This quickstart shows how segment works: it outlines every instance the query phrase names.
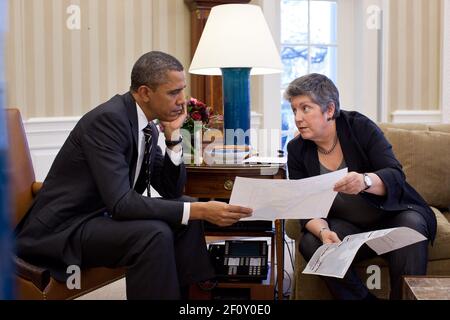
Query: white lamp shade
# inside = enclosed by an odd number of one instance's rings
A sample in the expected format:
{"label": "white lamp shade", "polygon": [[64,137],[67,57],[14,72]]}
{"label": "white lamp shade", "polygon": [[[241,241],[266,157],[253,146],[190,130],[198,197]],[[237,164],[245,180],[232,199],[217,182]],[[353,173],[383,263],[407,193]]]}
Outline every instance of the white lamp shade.
{"label": "white lamp shade", "polygon": [[242,4],[228,4],[213,7],[210,14],[195,53],[190,67],[189,72],[194,74],[213,75],[221,75],[221,68],[241,68],[250,67],[252,75],[263,74],[280,73],[283,69],[279,53],[276,47],[273,39],[260,7],[254,5]]}

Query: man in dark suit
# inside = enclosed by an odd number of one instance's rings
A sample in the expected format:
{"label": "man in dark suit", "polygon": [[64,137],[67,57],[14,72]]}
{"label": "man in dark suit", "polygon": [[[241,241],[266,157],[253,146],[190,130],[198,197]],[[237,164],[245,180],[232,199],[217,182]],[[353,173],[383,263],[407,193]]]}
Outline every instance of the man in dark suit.
{"label": "man in dark suit", "polygon": [[[185,288],[192,283],[212,278],[214,274],[208,258],[201,219],[224,227],[252,214],[250,209],[212,201],[203,203],[180,201],[186,177],[182,157],[180,129],[186,117],[184,90],[186,86],[183,66],[176,58],[161,52],[150,52],[139,58],[132,69],[130,93],[115,96],[82,117],[57,155],[40,192],[29,211],[16,230],[18,255],[28,261],[49,267],[54,277],[62,281],[67,277],[66,268],[70,265],[85,267],[126,267],[127,299],[177,299],[181,297],[181,288]],[[157,118],[163,127],[167,147],[165,156],[157,145],[158,131],[153,122]],[[163,198],[152,198],[141,195],[151,184]]]}

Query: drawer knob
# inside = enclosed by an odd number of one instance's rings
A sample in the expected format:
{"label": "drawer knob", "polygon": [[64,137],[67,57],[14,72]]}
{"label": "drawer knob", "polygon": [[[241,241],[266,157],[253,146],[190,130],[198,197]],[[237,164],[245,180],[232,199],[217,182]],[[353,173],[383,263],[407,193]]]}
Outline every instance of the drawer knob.
{"label": "drawer knob", "polygon": [[232,180],[228,179],[224,182],[224,188],[225,190],[230,191],[233,189],[234,182]]}

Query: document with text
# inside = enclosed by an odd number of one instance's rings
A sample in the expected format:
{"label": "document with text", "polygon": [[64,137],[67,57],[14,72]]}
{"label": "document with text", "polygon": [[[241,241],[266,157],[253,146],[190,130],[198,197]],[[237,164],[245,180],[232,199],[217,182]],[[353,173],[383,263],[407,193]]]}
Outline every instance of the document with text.
{"label": "document with text", "polygon": [[340,278],[344,277],[354,258],[361,246],[365,243],[379,255],[422,241],[427,240],[427,238],[418,232],[410,228],[404,227],[398,227],[350,235],[345,237],[340,243],[324,244],[317,249],[302,273],[319,275]]}
{"label": "document with text", "polygon": [[256,179],[250,178],[236,177],[230,200],[230,204],[248,207],[253,209],[253,216],[241,220],[263,220],[286,219],[305,219],[326,217],[337,194],[333,189],[336,182],[342,178],[348,173],[347,168],[341,170],[308,178],[296,180]]}

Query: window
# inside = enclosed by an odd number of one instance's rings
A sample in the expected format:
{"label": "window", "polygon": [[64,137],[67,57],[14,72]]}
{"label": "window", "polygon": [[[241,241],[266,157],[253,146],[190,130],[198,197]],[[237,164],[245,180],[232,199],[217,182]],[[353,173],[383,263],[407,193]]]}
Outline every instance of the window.
{"label": "window", "polygon": [[[337,0],[333,1],[315,0],[281,0],[281,56],[284,67],[281,83],[281,98],[289,83],[296,78],[309,73],[320,73],[326,75],[336,83],[337,75]],[[287,142],[293,138],[296,131],[294,119],[289,103],[282,99],[282,137],[281,146],[286,149]]]}

